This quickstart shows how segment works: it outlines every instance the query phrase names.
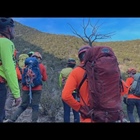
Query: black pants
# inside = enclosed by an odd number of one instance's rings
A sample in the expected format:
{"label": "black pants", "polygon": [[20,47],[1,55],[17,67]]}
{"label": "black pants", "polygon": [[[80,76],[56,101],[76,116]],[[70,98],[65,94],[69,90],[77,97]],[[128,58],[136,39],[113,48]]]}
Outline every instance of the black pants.
{"label": "black pants", "polygon": [[5,105],[7,93],[7,88],[5,83],[0,83],[0,122],[3,122],[3,120],[5,117]]}

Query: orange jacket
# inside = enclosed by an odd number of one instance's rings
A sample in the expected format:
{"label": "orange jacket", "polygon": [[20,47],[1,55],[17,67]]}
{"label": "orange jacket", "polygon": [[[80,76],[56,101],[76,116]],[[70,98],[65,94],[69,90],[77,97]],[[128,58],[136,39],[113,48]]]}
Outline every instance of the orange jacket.
{"label": "orange jacket", "polygon": [[[74,90],[78,88],[78,86],[80,83],[84,75],[85,71],[85,70],[79,67],[75,67],[77,68],[74,68],[70,74],[62,91],[62,96],[61,94],[62,100],[63,100],[72,108],[77,111],[79,111],[79,110],[82,104],[83,106],[84,104],[81,99],[79,103],[76,99],[73,98],[72,94]],[[86,79],[80,89],[80,94],[83,98],[85,101],[87,105],[88,103],[88,88],[87,81]],[[80,121],[83,122],[91,122],[91,119],[90,118],[84,119],[80,116]]]}
{"label": "orange jacket", "polygon": [[125,81],[123,79],[122,82],[123,90],[121,92],[121,96],[123,96],[127,94],[128,94],[129,88],[129,87]]}
{"label": "orange jacket", "polygon": [[19,68],[17,64],[16,66],[16,71],[18,80],[21,80],[22,78],[22,76]]}
{"label": "orange jacket", "polygon": [[[134,80],[134,78],[132,77],[128,77],[126,80],[126,84],[127,84],[129,88],[129,90]],[[138,97],[132,94],[127,93],[127,98],[132,99],[140,99],[140,97]]]}
{"label": "orange jacket", "polygon": [[[80,102],[79,102],[73,98],[72,93],[74,89],[77,89],[84,75],[85,71],[85,70],[79,67],[75,67],[77,68],[73,69],[68,78],[64,87],[62,91],[62,95],[61,96],[63,101],[64,101],[72,108],[77,111],[79,111],[81,105],[85,105],[81,99]],[[87,81],[86,79],[80,89],[80,94],[84,100],[87,105],[88,105],[88,99],[89,101],[88,94],[88,86]],[[89,118],[85,118],[87,119],[82,118],[82,116],[80,116],[80,122],[91,122],[91,119]],[[128,92],[127,91],[127,86],[123,80],[123,83],[124,91],[121,92]],[[122,94],[124,93],[120,93]]]}
{"label": "orange jacket", "polygon": [[[39,65],[42,77],[42,81],[47,81],[48,77],[46,68],[41,62]],[[32,90],[42,90],[42,85],[39,85],[39,86],[32,88]],[[28,90],[30,89],[26,86],[22,86],[22,90]]]}

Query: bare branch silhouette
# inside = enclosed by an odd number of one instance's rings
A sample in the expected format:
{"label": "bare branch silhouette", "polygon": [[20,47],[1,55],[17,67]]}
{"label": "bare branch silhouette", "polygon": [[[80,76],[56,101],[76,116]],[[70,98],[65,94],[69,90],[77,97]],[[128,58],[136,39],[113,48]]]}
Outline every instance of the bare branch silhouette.
{"label": "bare branch silhouette", "polygon": [[[86,43],[90,45],[91,47],[93,46],[93,42],[95,42],[97,40],[111,38],[111,36],[113,36],[115,32],[112,32],[104,34],[98,33],[99,28],[103,25],[103,23],[99,25],[98,26],[99,19],[93,26],[92,24],[90,20],[90,18],[87,23],[87,24],[84,23],[84,19],[83,22],[83,26],[82,24],[83,32],[84,36],[81,35],[77,33],[77,32],[73,27],[72,25],[68,23],[72,30],[73,34],[74,34],[80,38]],[[87,29],[88,27],[92,27],[91,34],[89,35],[87,35]]]}

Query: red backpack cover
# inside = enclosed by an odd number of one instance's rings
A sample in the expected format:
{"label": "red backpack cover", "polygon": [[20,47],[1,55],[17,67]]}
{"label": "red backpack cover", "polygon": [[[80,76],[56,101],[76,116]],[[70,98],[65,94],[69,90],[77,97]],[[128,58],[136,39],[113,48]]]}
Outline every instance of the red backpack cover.
{"label": "red backpack cover", "polygon": [[85,62],[83,67],[86,71],[87,81],[88,79],[89,93],[89,101],[91,113],[92,120],[95,122],[114,122],[118,120],[122,120],[123,118],[122,104],[121,95],[121,75],[117,59],[112,49],[112,48],[105,46],[95,46],[97,47],[93,47],[89,48],[85,54],[84,61]]}

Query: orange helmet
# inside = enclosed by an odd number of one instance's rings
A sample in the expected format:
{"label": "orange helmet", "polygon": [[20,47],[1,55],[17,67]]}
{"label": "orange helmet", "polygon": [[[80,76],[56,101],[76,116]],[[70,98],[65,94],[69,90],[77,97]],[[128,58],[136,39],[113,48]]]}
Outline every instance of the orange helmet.
{"label": "orange helmet", "polygon": [[42,55],[38,52],[34,52],[32,56],[32,57],[36,57],[42,59]]}
{"label": "orange helmet", "polygon": [[130,68],[127,70],[127,74],[136,74],[136,69],[134,68]]}

